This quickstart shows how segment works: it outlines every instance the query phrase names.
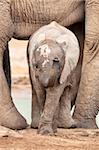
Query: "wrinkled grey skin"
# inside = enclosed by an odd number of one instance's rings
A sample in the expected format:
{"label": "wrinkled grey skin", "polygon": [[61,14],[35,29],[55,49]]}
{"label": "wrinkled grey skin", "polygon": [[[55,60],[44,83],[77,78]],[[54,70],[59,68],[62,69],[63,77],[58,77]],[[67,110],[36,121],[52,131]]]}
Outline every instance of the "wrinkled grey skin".
{"label": "wrinkled grey skin", "polygon": [[[61,33],[61,26],[58,26],[60,25],[55,22],[43,27],[37,31],[31,36],[28,47],[28,59],[32,89],[32,122],[31,126],[34,128],[38,128],[38,133],[45,134],[50,134],[57,131],[57,126],[59,127],[70,128],[74,123],[75,125],[73,118],[72,120],[71,111],[72,107],[75,103],[75,101],[79,85],[80,78],[81,74],[81,63],[82,57],[80,51],[80,56],[79,60],[75,69],[73,69],[65,81],[61,85],[60,80],[61,76],[65,66],[65,64],[68,60],[67,56],[68,56],[67,52],[71,53],[72,50],[67,47],[71,47],[68,45],[73,45],[72,40],[72,34],[69,38],[70,34],[69,33],[65,33],[66,29],[63,28],[62,32],[64,31],[64,33],[63,33]],[[58,32],[60,32],[61,39],[63,37],[62,35],[66,34],[67,40],[65,37],[65,41],[61,44],[57,42],[57,38],[53,38],[54,36],[58,34],[59,36]],[[66,41],[66,50],[63,49]],[[72,48],[76,51],[75,44]],[[37,34],[38,36],[38,40],[35,39]],[[46,38],[43,39],[43,35],[46,35]],[[72,41],[68,44],[68,40],[68,39]],[[83,41],[80,37],[80,39],[82,43],[83,46]],[[68,66],[65,73],[68,72]],[[35,44],[33,43],[38,43],[34,45],[36,46],[31,46]],[[66,59],[67,57],[66,62],[65,61],[65,57]]]}
{"label": "wrinkled grey skin", "polygon": [[[85,12],[85,44],[83,52],[84,52],[83,65],[81,81],[76,103],[76,107],[74,115],[74,119],[75,119],[77,123],[77,127],[92,128],[96,127],[95,121],[95,117],[98,112],[99,104],[99,66],[99,22],[98,18],[99,14],[99,0],[57,0],[59,1],[53,0],[45,0],[45,4],[43,0],[38,1],[34,0],[1,0],[0,3],[0,60],[0,124],[7,127],[14,129],[21,129],[27,127],[26,121],[19,113],[12,102],[11,95],[9,88],[11,79],[9,79],[10,75],[9,67],[6,63],[8,64],[9,60],[8,56],[4,55],[4,51],[8,51],[8,43],[12,37],[19,39],[28,39],[33,32],[43,25],[47,24],[54,20],[66,27],[70,25],[84,20],[84,10]],[[3,69],[3,61],[5,65]],[[7,81],[6,79],[7,76]],[[8,85],[9,82],[9,87]]]}

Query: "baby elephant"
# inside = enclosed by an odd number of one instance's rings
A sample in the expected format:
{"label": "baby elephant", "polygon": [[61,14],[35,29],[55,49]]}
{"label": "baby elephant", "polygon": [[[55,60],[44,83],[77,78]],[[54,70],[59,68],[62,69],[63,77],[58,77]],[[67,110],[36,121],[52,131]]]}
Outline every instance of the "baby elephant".
{"label": "baby elephant", "polygon": [[67,128],[71,127],[74,122],[74,121],[71,116],[71,110],[72,106],[74,103],[75,99],[78,89],[80,77],[80,69],[79,60],[80,50],[79,45],[77,39],[73,33],[64,27],[55,22],[53,22],[48,25],[42,27],[31,36],[28,47],[28,59],[30,75],[31,82],[32,88],[32,125],[30,125],[34,128],[38,128],[38,133],[43,134],[51,134],[57,131],[57,126],[59,127],[63,127]]}

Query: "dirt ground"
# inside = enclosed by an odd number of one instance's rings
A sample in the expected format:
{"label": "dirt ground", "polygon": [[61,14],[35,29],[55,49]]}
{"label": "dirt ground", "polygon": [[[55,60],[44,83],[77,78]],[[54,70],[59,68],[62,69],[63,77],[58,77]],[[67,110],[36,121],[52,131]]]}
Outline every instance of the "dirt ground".
{"label": "dirt ground", "polygon": [[38,135],[36,130],[32,129],[25,129],[27,130],[20,131],[19,130],[17,134],[15,133],[11,134],[11,130],[9,136],[6,134],[2,135],[2,137],[0,137],[0,150],[99,150],[99,130],[93,130],[75,129],[59,129],[57,134],[53,136],[44,136]]}

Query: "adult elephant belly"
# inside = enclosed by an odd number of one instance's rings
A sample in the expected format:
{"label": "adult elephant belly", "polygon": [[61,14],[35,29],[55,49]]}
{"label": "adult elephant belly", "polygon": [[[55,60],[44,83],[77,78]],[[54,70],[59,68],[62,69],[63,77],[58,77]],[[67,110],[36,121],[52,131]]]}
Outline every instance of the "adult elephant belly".
{"label": "adult elephant belly", "polygon": [[54,20],[58,22],[60,24],[64,26],[68,26],[76,22],[81,21],[84,17],[84,3],[82,0],[80,1],[75,2],[74,0],[53,0],[28,0],[21,0],[23,1],[18,0],[14,0],[11,5],[11,10],[12,18],[14,25],[14,37],[20,39],[26,39],[34,32],[39,28],[44,25],[48,24],[52,21]]}

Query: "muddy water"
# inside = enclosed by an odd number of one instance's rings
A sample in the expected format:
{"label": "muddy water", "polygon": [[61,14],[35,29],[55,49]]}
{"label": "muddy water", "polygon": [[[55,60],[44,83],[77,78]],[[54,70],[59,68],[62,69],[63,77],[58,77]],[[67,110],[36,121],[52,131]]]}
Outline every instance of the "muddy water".
{"label": "muddy water", "polygon": [[21,41],[13,39],[12,39],[9,44],[10,50],[11,69],[12,83],[12,94],[13,100],[17,108],[22,115],[26,118],[28,123],[30,124],[31,122],[31,90],[30,88],[28,68],[27,61],[27,51],[26,53],[27,46],[27,42],[29,41]]}
{"label": "muddy water", "polygon": [[12,90],[12,94],[13,100],[18,110],[26,119],[29,125],[31,122],[31,91],[29,87],[22,86],[18,88],[13,88]]}

